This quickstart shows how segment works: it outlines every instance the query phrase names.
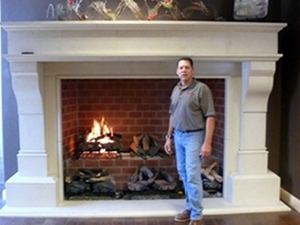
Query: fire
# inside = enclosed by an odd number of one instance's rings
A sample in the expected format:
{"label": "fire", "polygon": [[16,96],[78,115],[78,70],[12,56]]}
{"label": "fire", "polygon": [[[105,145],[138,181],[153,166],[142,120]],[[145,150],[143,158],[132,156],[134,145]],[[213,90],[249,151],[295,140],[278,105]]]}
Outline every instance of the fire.
{"label": "fire", "polygon": [[114,141],[110,138],[114,136],[113,132],[113,128],[109,128],[103,116],[100,123],[94,119],[93,126],[91,132],[87,135],[86,140],[88,142],[98,142],[101,144],[113,143]]}
{"label": "fire", "polygon": [[78,159],[80,158],[87,159],[85,158],[92,159],[114,159],[122,157],[119,152],[122,148],[122,145],[120,141],[121,135],[113,132],[113,128],[110,128],[104,118],[103,116],[100,123],[95,119],[94,120],[93,125],[91,129],[91,132],[82,139],[82,137],[77,147],[74,158]]}

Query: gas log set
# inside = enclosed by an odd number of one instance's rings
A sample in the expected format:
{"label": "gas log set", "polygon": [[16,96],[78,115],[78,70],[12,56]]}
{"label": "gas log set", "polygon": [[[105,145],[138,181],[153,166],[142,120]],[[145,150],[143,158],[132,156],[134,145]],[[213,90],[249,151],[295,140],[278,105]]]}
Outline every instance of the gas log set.
{"label": "gas log set", "polygon": [[[100,123],[96,120],[94,120],[94,124],[91,130],[91,132],[86,135],[81,135],[78,140],[77,147],[74,153],[74,158],[77,159],[81,158],[96,159],[114,159],[121,158],[122,156],[121,152],[124,152],[124,147],[121,142],[122,135],[115,133],[114,132],[112,127],[108,127],[107,123],[103,116]],[[133,136],[133,140],[129,147],[132,154],[132,156],[140,157],[145,159],[149,157],[153,157],[158,156],[162,157],[166,155],[159,141],[158,137],[152,134],[145,134],[147,133]]]}
{"label": "gas log set", "polygon": [[108,158],[114,159],[120,157],[120,152],[123,148],[121,141],[121,135],[113,133],[113,128],[109,128],[103,116],[100,123],[96,120],[94,120],[94,124],[89,134],[85,136],[80,136],[74,156],[75,159],[83,158],[100,159],[110,159]]}

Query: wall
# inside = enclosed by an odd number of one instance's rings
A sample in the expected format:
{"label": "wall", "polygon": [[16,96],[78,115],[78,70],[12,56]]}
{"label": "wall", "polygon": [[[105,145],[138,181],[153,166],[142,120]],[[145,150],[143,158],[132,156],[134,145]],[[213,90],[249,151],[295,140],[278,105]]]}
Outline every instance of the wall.
{"label": "wall", "polygon": [[[276,111],[271,111],[270,114],[273,115],[273,120],[269,122],[273,127],[277,127],[277,134],[273,137],[277,147],[273,144],[274,149],[270,153],[270,157],[275,159],[276,161],[272,167],[282,178],[282,187],[300,200],[300,181],[299,177],[300,169],[300,116],[300,78],[300,68],[299,64],[300,56],[300,44],[299,40],[300,36],[300,2],[297,0],[292,1],[283,1],[282,6],[283,11],[282,15],[283,19],[289,23],[287,28],[282,31],[280,37],[280,48],[284,56],[278,63],[278,70],[282,71],[275,74],[275,80],[282,85],[276,85],[277,89],[274,92],[272,96],[277,95],[277,106]],[[269,144],[273,141],[270,136]],[[279,106],[281,101],[281,108]],[[276,104],[274,101],[273,106]]]}
{"label": "wall", "polygon": [[[3,185],[5,181],[4,176],[4,168],[3,161],[4,163],[3,156],[3,128],[2,123],[3,125],[2,114],[2,92],[0,92],[0,190],[4,189],[3,188]],[[0,88],[2,85],[2,75],[0,78]],[[1,2],[0,4],[0,23],[1,21]],[[0,70],[2,70],[2,59],[0,62]],[[0,44],[0,52],[2,52],[2,44]],[[0,37],[2,34],[2,28],[0,31]]]}

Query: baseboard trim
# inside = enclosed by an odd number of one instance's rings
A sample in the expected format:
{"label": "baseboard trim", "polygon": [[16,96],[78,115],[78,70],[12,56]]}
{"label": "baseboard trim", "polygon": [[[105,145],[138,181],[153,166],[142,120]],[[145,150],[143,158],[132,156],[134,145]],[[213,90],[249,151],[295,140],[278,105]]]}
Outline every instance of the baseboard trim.
{"label": "baseboard trim", "polygon": [[300,200],[284,189],[282,187],[280,191],[280,196],[283,202],[284,202],[289,206],[299,212],[300,212]]}

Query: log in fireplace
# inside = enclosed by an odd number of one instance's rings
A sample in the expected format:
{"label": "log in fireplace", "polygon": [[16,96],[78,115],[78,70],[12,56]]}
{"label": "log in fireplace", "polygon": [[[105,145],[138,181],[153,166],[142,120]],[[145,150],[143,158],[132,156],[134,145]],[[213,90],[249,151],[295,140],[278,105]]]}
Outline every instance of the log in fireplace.
{"label": "log in fireplace", "polygon": [[[191,21],[106,21],[56,22],[16,22],[2,24],[8,35],[8,51],[5,57],[9,62],[18,107],[20,135],[20,150],[18,156],[18,172],[6,182],[6,206],[0,210],[1,215],[94,216],[171,216],[182,208],[183,200],[152,201],[150,210],[147,202],[140,201],[138,205],[129,200],[116,203],[110,201],[98,202],[65,202],[63,195],[63,170],[66,166],[63,160],[62,139],[61,101],[59,83],[64,79],[174,79],[174,65],[177,59],[185,54],[195,59],[196,77],[210,79],[224,79],[225,85],[224,129],[223,198],[204,200],[204,214],[276,211],[289,210],[280,200],[280,178],[268,169],[268,152],[265,145],[267,101],[272,87],[276,63],[281,56],[277,50],[278,32],[286,25],[274,23],[201,22]],[[35,130],[34,136],[30,131]]]}

